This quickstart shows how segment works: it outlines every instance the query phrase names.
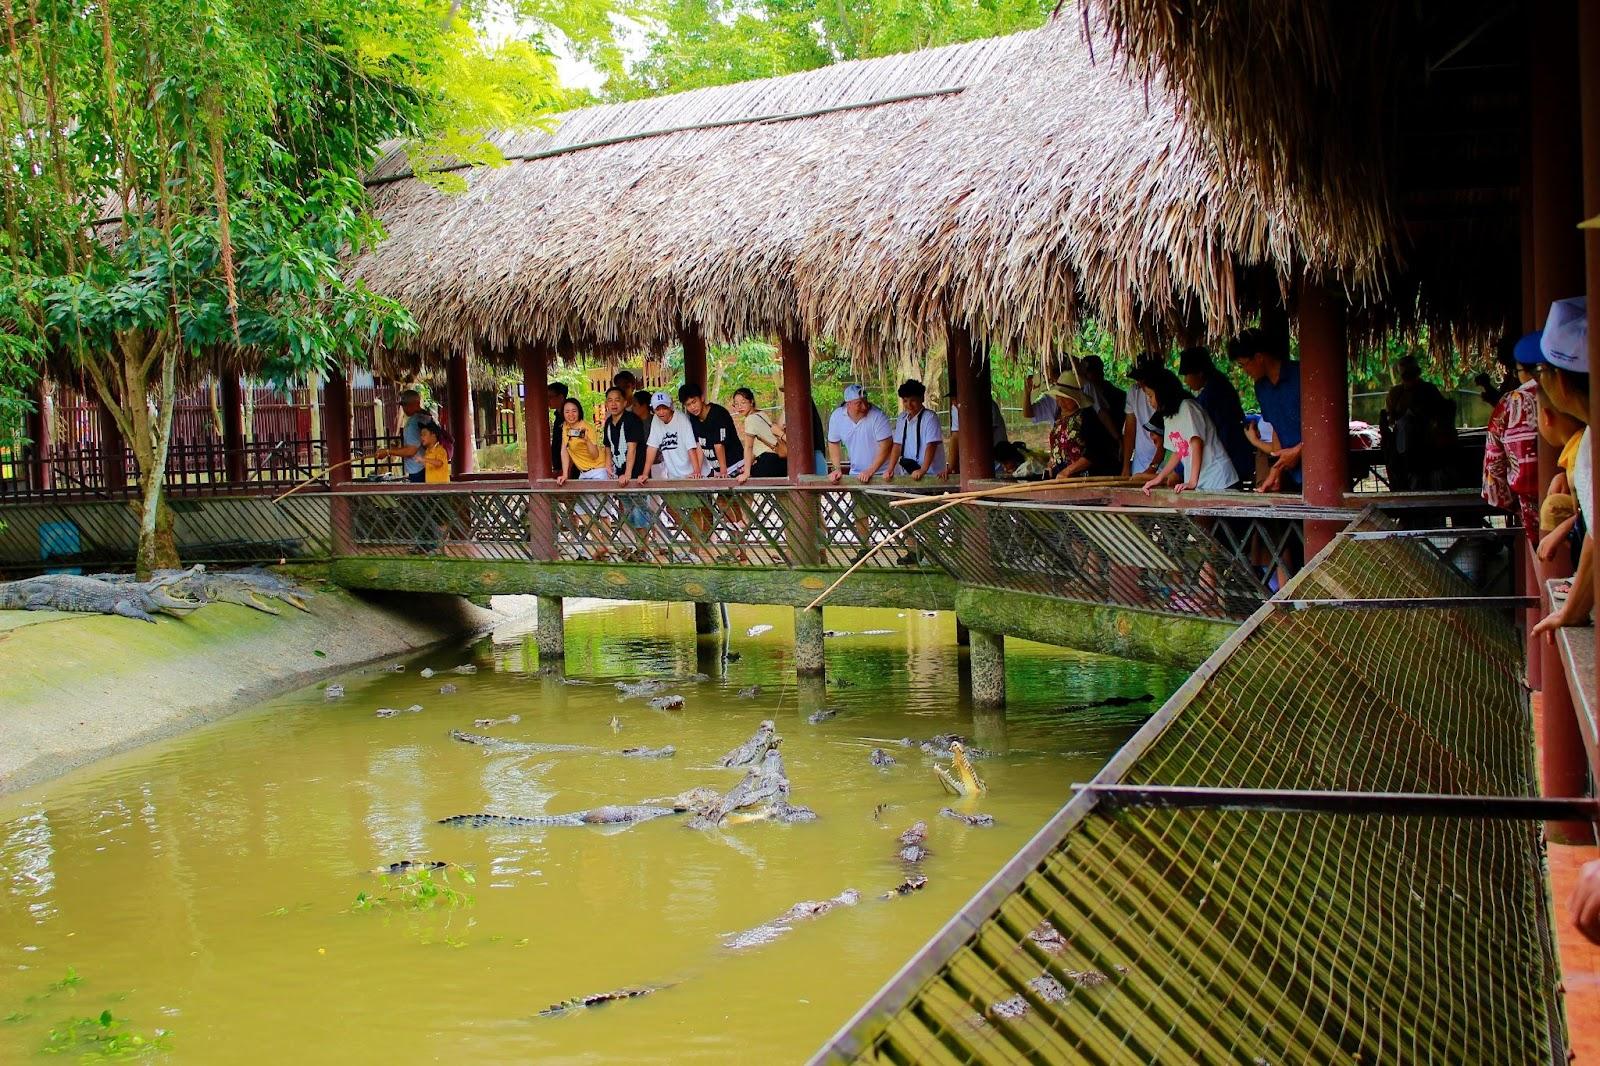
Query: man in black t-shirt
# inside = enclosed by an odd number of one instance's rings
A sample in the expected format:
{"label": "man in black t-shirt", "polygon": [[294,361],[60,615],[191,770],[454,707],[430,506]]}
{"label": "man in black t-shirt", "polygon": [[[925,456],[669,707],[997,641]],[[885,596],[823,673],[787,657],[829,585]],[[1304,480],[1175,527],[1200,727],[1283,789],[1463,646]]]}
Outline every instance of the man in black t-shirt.
{"label": "man in black t-shirt", "polygon": [[[684,383],[678,390],[679,400],[690,419],[692,429],[709,469],[706,476],[710,478],[732,478],[742,471],[745,459],[744,446],[731,415],[722,405],[705,401],[703,387],[695,383]],[[733,528],[733,536],[736,540],[746,524],[737,496],[721,495],[718,509]],[[711,510],[693,512],[709,547],[715,539],[714,523]],[[739,547],[721,561],[745,562],[745,552]]]}
{"label": "man in black t-shirt", "polygon": [[625,488],[629,481],[642,475],[646,458],[648,429],[634,412],[627,409],[622,390],[614,386],[606,392],[606,407],[607,417],[603,427],[603,437],[610,456],[613,473]]}
{"label": "man in black t-shirt", "polygon": [[745,458],[743,444],[730,414],[724,406],[704,400],[702,387],[694,383],[686,383],[678,389],[679,400],[690,419],[692,428],[704,456],[709,464],[708,477],[732,477],[741,472]]}
{"label": "man in black t-shirt", "polygon": [[[562,436],[562,409],[569,392],[568,386],[561,382],[552,382],[547,385],[547,406],[551,412],[551,443],[550,476],[556,476],[561,473],[560,468]],[[575,467],[565,472],[569,477],[576,478],[577,472]]]}

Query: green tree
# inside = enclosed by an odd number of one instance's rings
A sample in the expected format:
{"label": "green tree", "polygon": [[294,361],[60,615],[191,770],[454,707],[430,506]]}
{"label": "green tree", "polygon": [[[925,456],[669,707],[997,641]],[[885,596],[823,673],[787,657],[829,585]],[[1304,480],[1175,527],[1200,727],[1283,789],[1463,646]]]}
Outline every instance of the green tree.
{"label": "green tree", "polygon": [[628,65],[616,59],[601,64],[608,74],[604,92],[611,99],[625,99],[787,74],[841,61],[881,56],[1010,33],[1042,24],[1056,5],[1050,0],[844,0],[663,0],[641,13],[646,28],[645,55]]}
{"label": "green tree", "polygon": [[[413,328],[405,309],[342,277],[341,259],[381,238],[359,178],[383,141],[402,138],[418,164],[498,161],[486,131],[534,121],[560,105],[553,68],[537,34],[490,44],[474,28],[487,0],[0,0],[0,252],[7,266],[0,278],[0,357],[35,366],[44,360],[85,374],[136,456],[140,486],[139,570],[178,563],[162,489],[177,386],[214,358],[252,357],[272,376],[286,377],[359,359],[368,347]],[[514,14],[538,15],[536,7],[516,5]]]}

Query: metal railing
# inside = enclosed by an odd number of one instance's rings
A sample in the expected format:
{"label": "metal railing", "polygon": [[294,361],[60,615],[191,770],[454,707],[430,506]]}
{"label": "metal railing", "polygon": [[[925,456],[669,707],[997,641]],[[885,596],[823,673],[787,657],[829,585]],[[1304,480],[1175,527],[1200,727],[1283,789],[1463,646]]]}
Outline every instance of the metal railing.
{"label": "metal railing", "polygon": [[[1565,1062],[1565,1039],[1538,820],[1550,815],[1537,793],[1527,695],[1520,682],[1521,646],[1500,602],[1472,599],[1472,590],[1421,537],[1343,536],[1235,633],[1132,740],[817,1056],[818,1061],[909,1062]],[[1373,606],[1372,598],[1405,598],[1405,606]],[[1325,610],[1284,609],[1291,603],[1319,602]]]}

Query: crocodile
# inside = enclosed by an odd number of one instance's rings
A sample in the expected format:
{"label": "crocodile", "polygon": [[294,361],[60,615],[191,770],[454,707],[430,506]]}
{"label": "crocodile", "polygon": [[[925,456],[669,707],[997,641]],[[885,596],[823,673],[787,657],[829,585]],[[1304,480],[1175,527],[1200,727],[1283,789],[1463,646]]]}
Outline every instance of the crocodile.
{"label": "crocodile", "polygon": [[422,705],[418,704],[413,704],[404,709],[388,708],[380,708],[375,712],[375,716],[381,718],[389,718],[394,717],[402,713],[416,713],[420,712],[424,709]]}
{"label": "crocodile", "polygon": [[754,699],[759,697],[762,693],[762,688],[759,684],[739,689],[736,695],[737,699]]}
{"label": "crocodile", "polygon": [[951,744],[950,750],[953,760],[952,773],[941,766],[934,766],[934,772],[947,792],[960,796],[975,796],[987,792],[987,785],[975,773],[966,755],[962,744],[957,740]]}
{"label": "crocodile", "polygon": [[645,804],[609,805],[564,814],[520,816],[479,813],[453,816],[439,820],[438,824],[468,828],[502,827],[507,828],[597,825],[626,825],[706,809],[717,800],[715,790],[695,787],[674,798],[667,806]]}
{"label": "crocodile", "polygon": [[685,703],[685,698],[680,695],[673,694],[659,696],[652,698],[648,701],[648,706],[657,710],[672,710],[681,709]]}
{"label": "crocodile", "polygon": [[994,816],[982,813],[966,814],[960,813],[949,807],[944,807],[938,812],[941,816],[961,822],[969,827],[986,828],[995,826]]}
{"label": "crocodile", "polygon": [[495,719],[491,718],[476,719],[473,724],[474,728],[481,729],[491,728],[502,725],[511,724],[518,724],[521,720],[520,715],[513,714],[507,717]]}
{"label": "crocodile", "polygon": [[807,718],[808,724],[819,724],[832,718],[837,716],[840,712],[835,708],[823,708],[812,713]]}
{"label": "crocodile", "polygon": [[790,786],[778,748],[782,738],[774,736],[768,740],[759,765],[748,768],[745,777],[731,790],[689,822],[691,828],[704,829],[759,820],[772,820],[784,823],[815,821],[816,813],[805,806],[790,804]]}
{"label": "crocodile", "polygon": [[752,737],[719,759],[717,765],[726,768],[734,768],[754,765],[758,763],[769,747],[775,735],[775,722],[771,720],[763,720]]}
{"label": "crocodile", "polygon": [[1153,693],[1145,693],[1134,696],[1113,696],[1098,700],[1064,705],[1055,709],[1055,713],[1072,713],[1108,707],[1122,707],[1157,702],[1158,698]]}
{"label": "crocodile", "polygon": [[896,765],[897,761],[882,748],[876,748],[869,754],[869,760],[872,766],[879,768],[887,768]]}
{"label": "crocodile", "polygon": [[639,747],[624,748],[619,752],[623,757],[649,759],[674,757],[676,753],[675,746],[668,745],[659,748]]}
{"label": "crocodile", "polygon": [[494,750],[513,751],[536,753],[577,752],[590,753],[599,752],[598,748],[586,745],[515,741],[452,729],[451,738],[457,741]]}
{"label": "crocodile", "polygon": [[840,906],[854,906],[860,901],[860,893],[853,889],[848,889],[831,899],[802,901],[793,905],[787,912],[772,920],[754,928],[735,934],[725,934],[724,947],[733,950],[739,950],[771,943],[789,931],[794,923],[818,917]]}
{"label": "crocodile", "polygon": [[902,738],[899,742],[900,746],[909,748],[916,747],[925,754],[933,756],[950,755],[954,744],[961,743],[968,759],[988,758],[991,754],[987,750],[965,746],[965,738],[958,734],[937,734],[928,740],[920,742],[912,738]]}
{"label": "crocodile", "polygon": [[897,896],[904,896],[923,889],[928,881],[928,877],[921,875],[914,875],[908,877],[880,897],[882,899],[891,899]]}
{"label": "crocodile", "polygon": [[924,845],[928,830],[927,824],[919,819],[898,837],[898,843],[902,846],[897,856],[903,861],[910,864],[919,863],[931,853]]}
{"label": "crocodile", "polygon": [[451,867],[453,864],[447,861],[408,860],[394,862],[377,868],[371,872],[381,875],[399,875],[409,873],[438,870]]}
{"label": "crocodile", "polygon": [[537,1012],[539,1017],[556,1017],[604,1005],[608,1003],[645,996],[660,990],[662,986],[647,986],[635,988],[627,988],[572,998],[550,1006]]}
{"label": "crocodile", "polygon": [[[309,594],[293,582],[256,567],[220,573],[209,573],[202,564],[184,570],[168,569],[154,571],[151,580],[165,582],[164,586],[172,592],[203,604],[223,602],[231,603],[275,615],[280,613],[269,601],[285,602],[301,611],[308,611],[306,600]],[[142,585],[134,575],[104,573],[89,576],[95,579],[123,585]]]}
{"label": "crocodile", "polygon": [[180,616],[203,605],[197,598],[181,598],[171,593],[186,571],[174,575],[145,582],[103,580],[93,577],[64,574],[53,574],[0,583],[0,609],[11,609],[111,614],[152,623],[158,613]]}
{"label": "crocodile", "polygon": [[619,692],[619,699],[628,699],[654,696],[660,692],[666,687],[666,683],[659,680],[647,679],[636,683],[624,682],[617,682],[615,686]]}

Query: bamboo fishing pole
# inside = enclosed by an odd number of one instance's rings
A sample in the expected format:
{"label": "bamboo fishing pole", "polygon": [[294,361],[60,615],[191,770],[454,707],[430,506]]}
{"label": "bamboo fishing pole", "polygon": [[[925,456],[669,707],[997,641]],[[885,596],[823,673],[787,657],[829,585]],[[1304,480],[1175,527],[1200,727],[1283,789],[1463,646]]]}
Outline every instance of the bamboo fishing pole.
{"label": "bamboo fishing pole", "polygon": [[912,519],[896,529],[886,538],[873,545],[841,575],[809,604],[807,608],[815,608],[876,554],[901,540],[905,534],[923,522],[952,507],[981,498],[1015,494],[1026,490],[1041,491],[1047,488],[1058,489],[1093,482],[1098,483],[1087,487],[1108,487],[1098,482],[1113,482],[1120,486],[1132,482],[1142,483],[1142,479],[1104,476],[1099,478],[1087,478],[1064,482],[1055,481],[1031,482],[1023,486],[1004,486],[964,493],[920,497],[905,500],[891,501],[891,506],[918,504],[938,501],[938,505]]}
{"label": "bamboo fishing pole", "polygon": [[935,502],[965,501],[999,496],[1016,495],[1050,490],[1059,491],[1080,488],[1102,488],[1139,487],[1148,479],[1141,478],[1114,476],[1093,476],[1062,481],[1052,479],[956,493],[922,495],[892,500],[889,506],[900,507],[912,507]]}
{"label": "bamboo fishing pole", "polygon": [[308,486],[318,480],[324,478],[332,471],[355,462],[357,457],[326,466],[322,470],[307,477],[280,495],[273,498],[270,502],[275,505],[282,500]]}

